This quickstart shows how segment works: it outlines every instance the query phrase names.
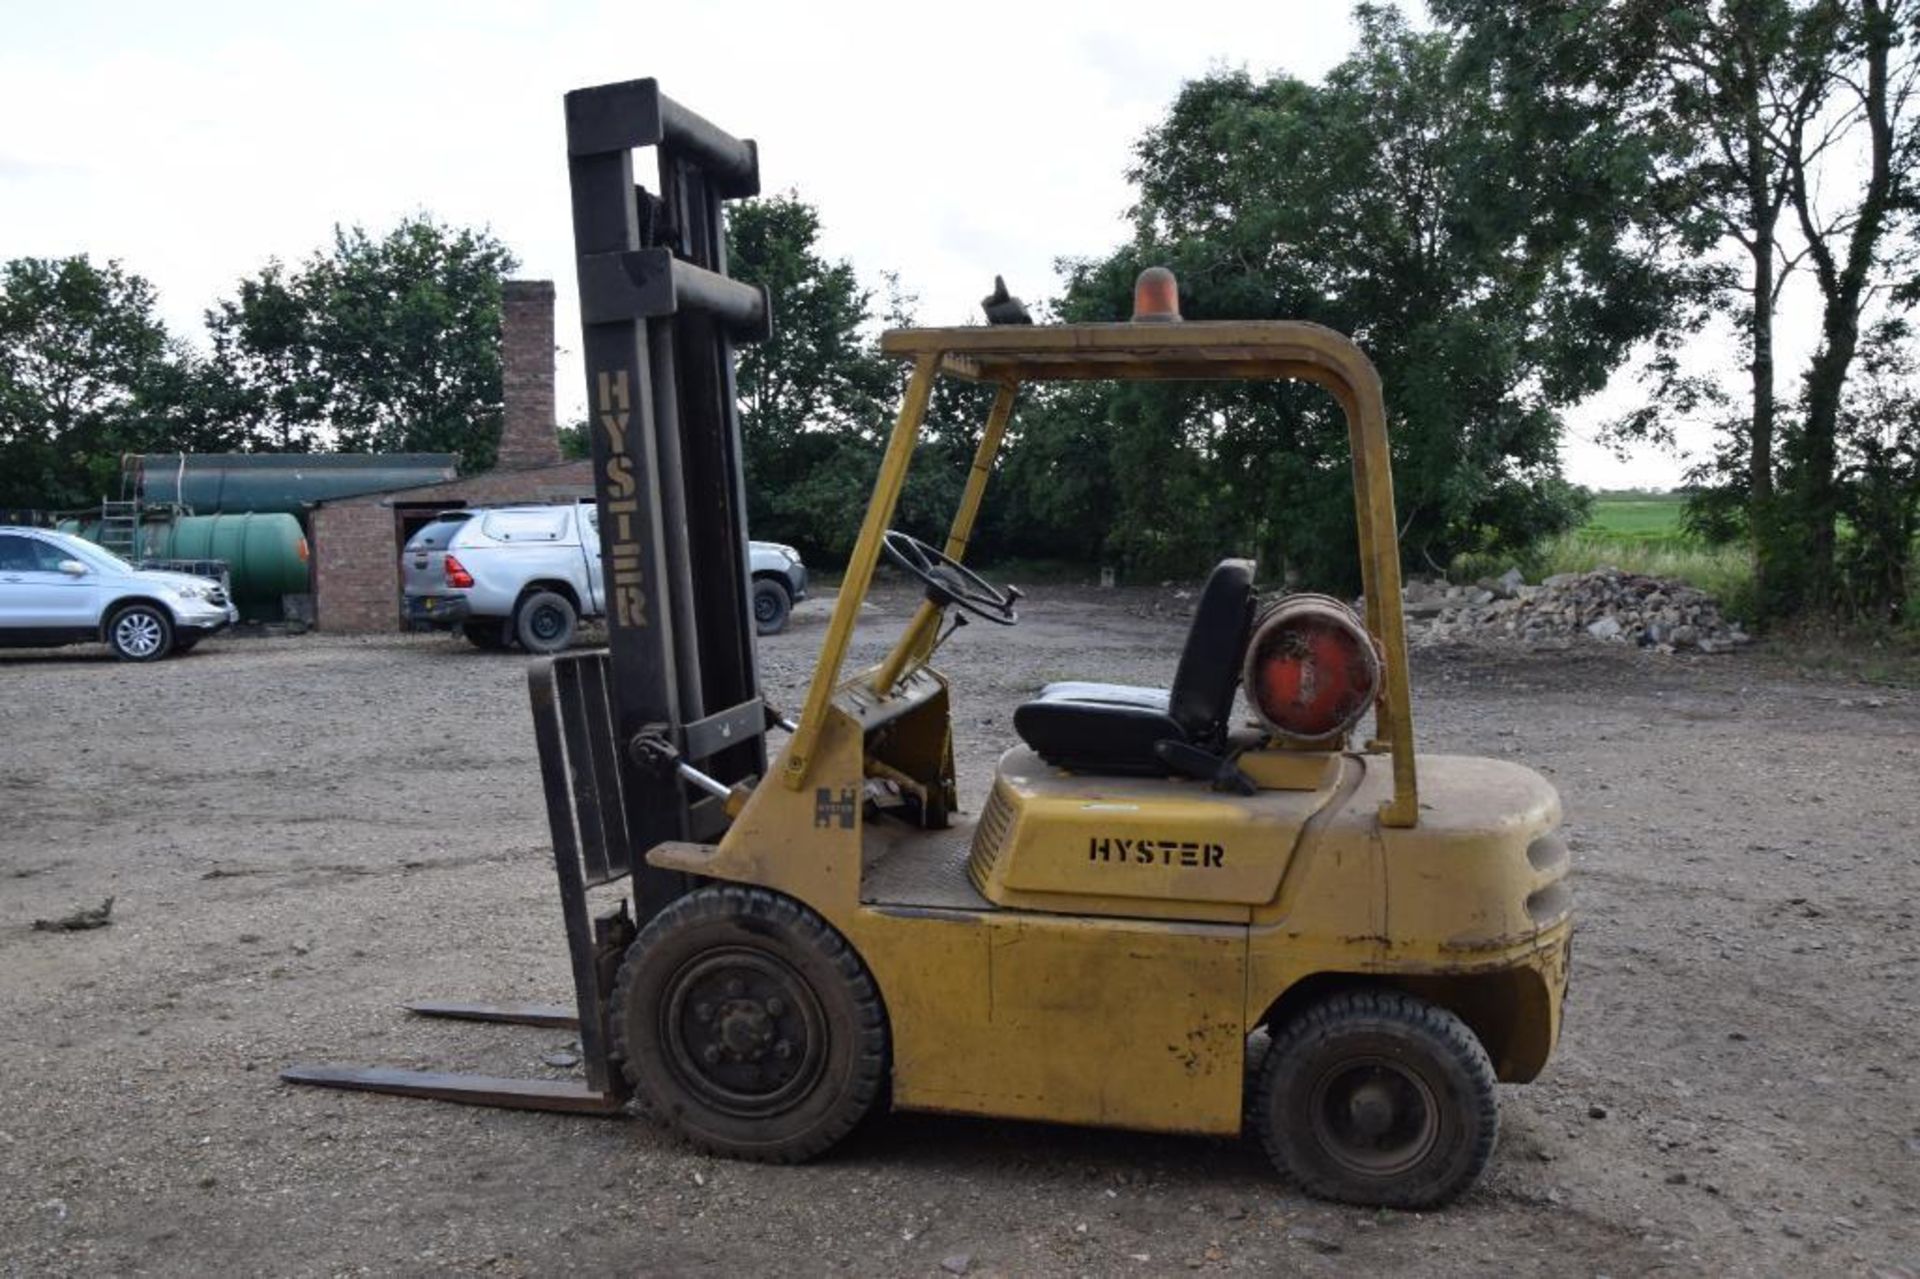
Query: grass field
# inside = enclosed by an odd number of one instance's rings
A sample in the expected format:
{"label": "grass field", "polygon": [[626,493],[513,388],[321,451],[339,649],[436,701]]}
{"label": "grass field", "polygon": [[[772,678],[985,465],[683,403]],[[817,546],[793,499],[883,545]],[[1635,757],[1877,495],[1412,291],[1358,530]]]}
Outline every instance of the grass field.
{"label": "grass field", "polygon": [[1734,617],[1747,617],[1752,606],[1752,570],[1749,552],[1743,545],[1711,547],[1688,534],[1681,525],[1685,498],[1679,494],[1605,493],[1597,494],[1588,524],[1541,547],[1546,572],[1578,572],[1609,565],[1633,572],[1681,579],[1714,595]]}
{"label": "grass field", "polygon": [[[1516,563],[1533,582],[1555,573],[1586,572],[1606,565],[1631,572],[1681,579],[1714,595],[1732,617],[1748,618],[1752,603],[1752,572],[1749,554],[1744,546],[1709,547],[1687,533],[1680,523],[1685,499],[1679,494],[1605,493],[1597,495],[1586,526],[1543,542]],[[1454,574],[1468,580],[1483,576],[1497,576],[1508,564],[1473,555],[1455,564]]]}
{"label": "grass field", "polygon": [[1626,542],[1650,542],[1663,543],[1687,540],[1681,526],[1684,497],[1678,494],[1603,494],[1596,496],[1590,521],[1580,532]]}

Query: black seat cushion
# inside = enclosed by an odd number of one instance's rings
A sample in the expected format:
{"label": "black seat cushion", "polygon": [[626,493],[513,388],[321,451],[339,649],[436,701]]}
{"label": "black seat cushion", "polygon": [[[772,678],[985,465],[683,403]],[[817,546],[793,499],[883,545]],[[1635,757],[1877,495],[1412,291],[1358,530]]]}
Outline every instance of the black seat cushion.
{"label": "black seat cushion", "polygon": [[1086,681],[1060,681],[1046,685],[1035,700],[1046,702],[1089,702],[1135,706],[1155,710],[1164,714],[1169,711],[1170,695],[1169,689]]}
{"label": "black seat cushion", "polygon": [[1014,726],[1021,739],[1052,764],[1087,772],[1144,775],[1164,774],[1167,770],[1153,750],[1157,742],[1170,739],[1214,748],[1224,737],[1252,613],[1254,564],[1246,560],[1226,560],[1212,572],[1199,600],[1171,690],[1077,681],[1049,684],[1038,697],[1015,710]]}
{"label": "black seat cushion", "polygon": [[[1168,691],[1128,686],[1064,683],[1046,686],[1038,697],[1016,708],[1014,723],[1019,737],[1051,764],[1088,772],[1154,775],[1166,771],[1154,753],[1155,742],[1168,739],[1184,740],[1184,732],[1166,710]],[[1083,695],[1092,690],[1103,690],[1108,696]]]}

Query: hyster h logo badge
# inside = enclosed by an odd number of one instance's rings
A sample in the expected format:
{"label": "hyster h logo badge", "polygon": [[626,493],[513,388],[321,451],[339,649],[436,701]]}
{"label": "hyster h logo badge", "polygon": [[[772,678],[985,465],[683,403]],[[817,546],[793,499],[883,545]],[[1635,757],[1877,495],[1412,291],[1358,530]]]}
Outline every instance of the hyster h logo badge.
{"label": "hyster h logo badge", "polygon": [[599,422],[606,441],[604,473],[605,514],[611,523],[607,539],[610,596],[615,620],[624,627],[644,627],[648,625],[641,552],[637,528],[638,499],[630,441],[631,397],[627,371],[599,372],[596,397]]}
{"label": "hyster h logo badge", "polygon": [[1089,843],[1089,861],[1123,864],[1174,866],[1197,868],[1223,868],[1224,845],[1186,841],[1092,837]]}
{"label": "hyster h logo badge", "polygon": [[820,787],[816,791],[814,824],[816,828],[829,828],[837,823],[842,829],[853,829],[858,811],[858,793],[853,787],[842,787],[837,794],[830,788]]}

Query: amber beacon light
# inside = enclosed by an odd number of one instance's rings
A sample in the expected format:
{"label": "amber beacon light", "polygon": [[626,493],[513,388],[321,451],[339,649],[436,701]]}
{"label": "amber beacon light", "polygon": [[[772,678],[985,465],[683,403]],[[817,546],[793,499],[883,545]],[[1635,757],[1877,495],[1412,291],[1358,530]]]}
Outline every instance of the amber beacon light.
{"label": "amber beacon light", "polygon": [[1152,266],[1143,270],[1137,278],[1134,293],[1133,322],[1177,322],[1181,320],[1177,282],[1173,273],[1164,266]]}

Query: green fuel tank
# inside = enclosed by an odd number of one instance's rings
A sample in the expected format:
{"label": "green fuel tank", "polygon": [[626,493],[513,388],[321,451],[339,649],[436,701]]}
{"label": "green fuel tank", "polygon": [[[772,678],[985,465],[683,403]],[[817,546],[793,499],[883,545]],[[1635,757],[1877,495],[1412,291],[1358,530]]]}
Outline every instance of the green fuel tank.
{"label": "green fuel tank", "polygon": [[[173,518],[141,524],[135,559],[222,560],[229,565],[233,599],[244,615],[271,620],[281,618],[281,596],[310,592],[310,550],[299,521],[292,514],[247,512]],[[100,540],[98,520],[64,522],[60,528],[94,541]]]}
{"label": "green fuel tank", "polygon": [[122,493],[137,496],[148,506],[177,505],[200,514],[255,512],[277,512],[298,515],[317,501],[420,486],[450,480],[457,474],[455,454],[129,454],[122,457]]}

